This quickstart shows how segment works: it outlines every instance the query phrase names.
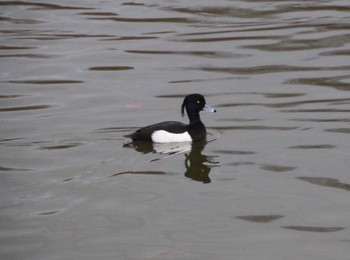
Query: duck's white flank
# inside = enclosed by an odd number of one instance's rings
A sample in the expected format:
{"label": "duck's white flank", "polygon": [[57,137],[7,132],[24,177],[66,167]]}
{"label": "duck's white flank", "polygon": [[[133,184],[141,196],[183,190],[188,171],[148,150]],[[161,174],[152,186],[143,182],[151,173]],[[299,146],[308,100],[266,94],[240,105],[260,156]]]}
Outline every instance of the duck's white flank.
{"label": "duck's white flank", "polygon": [[153,142],[157,143],[161,143],[180,142],[191,142],[192,140],[191,136],[187,133],[188,132],[178,134],[172,133],[170,133],[164,130],[158,130],[153,133],[151,137]]}

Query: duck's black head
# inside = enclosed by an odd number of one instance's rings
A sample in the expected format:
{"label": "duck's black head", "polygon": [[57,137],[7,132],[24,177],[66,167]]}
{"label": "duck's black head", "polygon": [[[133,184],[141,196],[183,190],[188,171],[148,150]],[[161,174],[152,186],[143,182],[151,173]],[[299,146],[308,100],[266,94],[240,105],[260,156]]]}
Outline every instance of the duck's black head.
{"label": "duck's black head", "polygon": [[203,110],[203,111],[210,112],[216,112],[216,110],[207,105],[205,99],[202,95],[198,94],[191,94],[187,96],[186,96],[184,100],[181,108],[182,116],[184,116],[184,109],[186,108],[187,115],[189,116],[190,121],[199,118],[199,112]]}

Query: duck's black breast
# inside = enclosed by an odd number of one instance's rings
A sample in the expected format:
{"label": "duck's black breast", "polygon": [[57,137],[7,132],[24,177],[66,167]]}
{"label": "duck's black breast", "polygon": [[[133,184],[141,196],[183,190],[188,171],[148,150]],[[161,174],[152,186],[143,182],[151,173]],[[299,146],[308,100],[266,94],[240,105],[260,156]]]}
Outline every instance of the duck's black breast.
{"label": "duck's black breast", "polygon": [[147,141],[152,141],[152,134],[157,131],[163,130],[170,133],[179,134],[185,133],[187,130],[187,125],[184,124],[180,122],[174,121],[164,121],[166,122],[162,122],[144,127],[131,134],[126,136],[126,137],[131,138],[134,140]]}
{"label": "duck's black breast", "polygon": [[206,138],[206,129],[204,125],[201,121],[197,121],[196,123],[193,123],[187,126],[187,130],[189,134],[192,138],[193,141],[198,141]]}

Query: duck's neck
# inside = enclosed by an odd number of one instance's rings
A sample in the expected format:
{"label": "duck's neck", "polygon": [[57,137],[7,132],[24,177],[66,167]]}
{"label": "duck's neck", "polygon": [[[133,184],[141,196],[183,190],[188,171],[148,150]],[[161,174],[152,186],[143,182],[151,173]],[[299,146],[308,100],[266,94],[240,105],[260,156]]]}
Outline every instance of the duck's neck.
{"label": "duck's neck", "polygon": [[192,125],[199,123],[202,123],[200,117],[199,113],[198,112],[196,113],[187,111],[187,112],[189,119],[189,124]]}
{"label": "duck's neck", "polygon": [[189,124],[187,127],[187,130],[191,137],[192,137],[192,141],[198,141],[204,139],[206,136],[206,130],[204,125],[200,119],[199,113],[194,113],[196,114],[189,114],[190,123]]}

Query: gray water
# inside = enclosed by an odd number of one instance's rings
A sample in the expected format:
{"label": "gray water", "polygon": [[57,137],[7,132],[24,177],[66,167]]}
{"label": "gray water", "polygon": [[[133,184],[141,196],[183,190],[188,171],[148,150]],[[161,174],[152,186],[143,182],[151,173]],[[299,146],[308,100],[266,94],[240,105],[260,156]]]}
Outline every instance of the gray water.
{"label": "gray water", "polygon": [[[349,259],[350,251],[350,140],[350,72],[350,7],[348,1],[224,1],[115,1],[79,0],[33,1],[0,1],[0,85],[0,146],[0,259],[189,259],[310,260]],[[131,142],[123,136],[142,126],[166,120],[188,121],[179,114],[182,100],[188,93],[202,93],[208,104],[218,110],[216,114],[202,113],[201,117],[208,129],[207,141],[193,144],[156,145]]]}

